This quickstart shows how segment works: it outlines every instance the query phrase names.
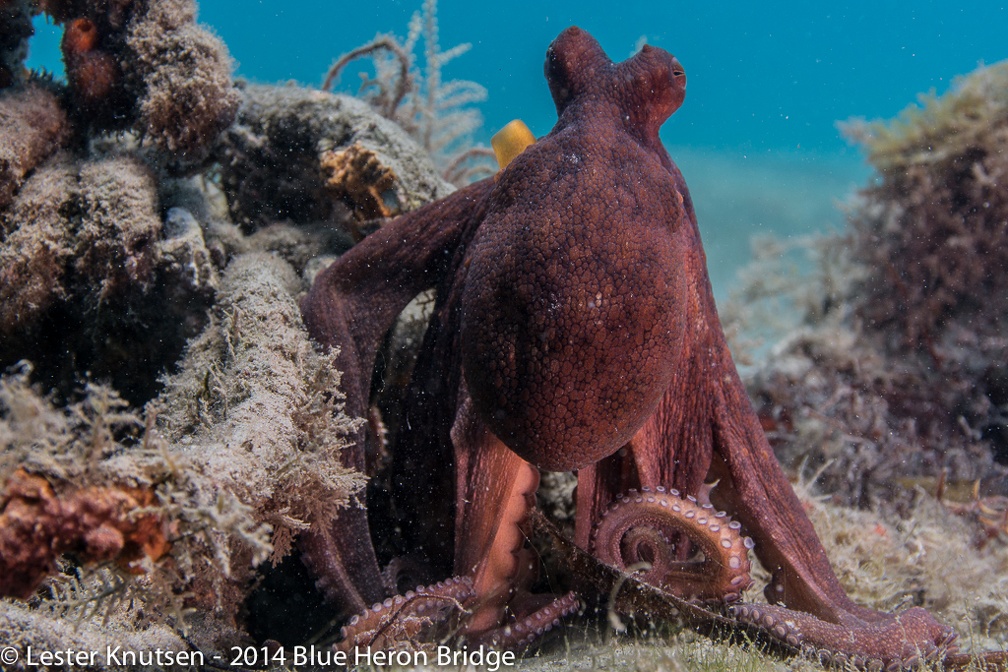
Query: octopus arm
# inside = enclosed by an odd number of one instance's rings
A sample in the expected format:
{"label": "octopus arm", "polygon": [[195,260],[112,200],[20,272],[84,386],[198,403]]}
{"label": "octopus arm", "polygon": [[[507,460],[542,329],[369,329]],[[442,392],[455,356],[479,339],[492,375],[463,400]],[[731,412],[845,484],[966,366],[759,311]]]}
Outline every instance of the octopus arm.
{"label": "octopus arm", "polygon": [[493,180],[488,178],[459,190],[448,197],[395,219],[370,235],[321,272],[300,305],[308,332],[324,347],[340,347],[337,365],[344,373],[344,388],[347,394],[347,410],[362,414],[366,408],[373,364],[381,340],[407,303],[423,290],[433,287],[449,269],[454,251],[459,245],[468,224],[481,220],[488,195],[493,187]]}
{"label": "octopus arm", "polygon": [[[850,660],[857,667],[915,668],[919,659],[930,659],[955,650],[955,632],[919,606],[894,614],[879,612],[856,604],[847,596],[832,569],[823,546],[769,446],[734,367],[725,366],[713,393],[715,401],[715,451],[711,474],[720,477],[722,483],[711,495],[743,523],[745,531],[753,537],[757,556],[773,577],[765,592],[769,604],[758,617],[751,610],[739,620],[762,625],[762,631],[779,636],[785,630],[788,643],[799,640],[804,651],[817,655],[825,664],[844,664]],[[722,346],[722,361],[731,364],[726,346]]]}
{"label": "octopus arm", "polygon": [[[373,365],[381,340],[405,305],[420,292],[437,284],[450,267],[452,257],[470,223],[481,220],[487,196],[493,186],[492,180],[483,180],[458,191],[446,198],[393,220],[369,236],[320,273],[300,307],[309,334],[325,348],[339,348],[335,366],[343,372],[342,386],[346,396],[346,412],[355,418],[367,416]],[[319,579],[320,586],[333,601],[357,612],[384,597],[385,589],[370,538],[367,511],[363,506],[343,508],[328,526],[310,531],[302,541],[305,562]],[[352,444],[341,452],[343,465],[365,472],[365,427],[360,428]]]}
{"label": "octopus arm", "polygon": [[455,447],[458,501],[464,503],[457,508],[455,570],[458,575],[471,577],[480,603],[467,624],[468,633],[480,633],[495,629],[503,620],[505,608],[519,582],[526,533],[523,529],[534,503],[539,481],[539,471],[519,457],[490,432],[475,412],[471,401],[463,389],[463,399],[452,433],[452,441]]}
{"label": "octopus arm", "polygon": [[859,606],[849,599],[837,580],[824,550],[801,504],[782,471],[768,443],[747,397],[742,398],[742,384],[732,367],[723,372],[729,383],[715,387],[718,410],[715,416],[715,458],[711,472],[720,477],[722,486],[716,489],[712,496],[724,499],[722,504],[738,518],[757,542],[757,555],[774,576],[774,580],[767,590],[767,599],[772,603],[784,603],[793,608],[812,613],[825,620],[838,624],[851,614],[860,619],[876,620],[883,615]]}

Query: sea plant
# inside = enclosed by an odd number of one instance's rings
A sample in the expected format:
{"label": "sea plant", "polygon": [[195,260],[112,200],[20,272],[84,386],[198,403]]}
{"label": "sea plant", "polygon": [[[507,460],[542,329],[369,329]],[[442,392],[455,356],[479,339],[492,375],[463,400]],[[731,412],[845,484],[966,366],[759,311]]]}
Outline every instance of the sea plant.
{"label": "sea plant", "polygon": [[[472,45],[464,42],[442,52],[439,42],[437,16],[437,0],[425,0],[422,10],[415,12],[410,20],[406,38],[402,40],[390,33],[379,34],[370,42],[341,55],[329,69],[322,85],[322,90],[331,90],[345,69],[359,58],[370,57],[373,63],[374,76],[361,73],[362,81],[357,94],[383,116],[396,122],[428,151],[447,180],[457,184],[464,184],[492,173],[496,168],[491,166],[492,152],[489,148],[472,145],[472,134],[482,127],[482,114],[472,105],[487,100],[487,90],[479,84],[466,80],[443,80],[442,70],[448,63],[469,51]],[[419,68],[416,50],[423,39],[423,68]]]}
{"label": "sea plant", "polygon": [[[906,506],[914,485],[969,484],[980,478],[979,498],[1001,494],[1008,488],[1008,369],[1004,365],[1008,344],[1004,332],[1008,295],[1008,131],[1008,63],[998,63],[959,80],[942,97],[931,93],[892,121],[852,121],[841,126],[848,137],[862,144],[876,176],[848,207],[848,230],[816,245],[827,254],[816,267],[815,275],[830,282],[790,282],[803,288],[818,285],[818,298],[800,297],[805,319],[774,347],[750,378],[750,389],[782,460],[794,466],[805,456],[818,465],[832,461],[822,480],[835,499],[864,506]],[[763,264],[760,285],[769,284],[762,275],[776,271]]]}
{"label": "sea plant", "polygon": [[878,178],[863,194],[865,202],[852,216],[854,255],[870,272],[857,289],[862,298],[859,313],[871,328],[886,329],[891,323],[907,344],[919,347],[938,347],[946,331],[968,321],[975,332],[995,334],[1008,305],[1008,228],[1008,73],[1008,62],[982,68],[959,80],[945,96],[928,95],[889,122],[855,120],[842,126],[846,135],[863,146]]}

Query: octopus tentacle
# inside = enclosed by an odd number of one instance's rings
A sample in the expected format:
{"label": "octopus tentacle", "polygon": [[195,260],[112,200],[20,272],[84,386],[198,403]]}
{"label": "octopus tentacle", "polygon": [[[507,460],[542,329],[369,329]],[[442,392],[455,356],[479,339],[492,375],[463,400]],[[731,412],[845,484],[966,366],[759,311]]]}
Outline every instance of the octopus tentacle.
{"label": "octopus tentacle", "polygon": [[[376,565],[370,566],[374,562],[371,548],[351,544],[341,543],[340,539],[353,538],[354,534],[367,535],[367,517],[363,509],[347,508],[329,527],[310,531],[303,535],[300,540],[303,561],[317,578],[316,585],[330,600],[349,611],[364,609],[370,601],[381,598],[384,593]],[[362,581],[360,577],[373,577],[375,581]]]}
{"label": "octopus tentacle", "polygon": [[398,644],[427,638],[420,636],[422,632],[446,621],[453,610],[463,611],[463,605],[474,597],[475,593],[472,580],[468,577],[456,577],[428,586],[423,586],[377,603],[362,613],[353,617],[341,630],[341,641],[334,645],[336,649],[348,652],[357,647],[371,647],[379,649],[396,649]]}
{"label": "octopus tentacle", "polygon": [[473,410],[472,403],[466,396],[461,404],[451,436],[456,449],[456,472],[459,501],[466,504],[457,511],[455,573],[472,577],[478,601],[465,626],[466,636],[478,636],[484,632],[496,629],[504,619],[506,605],[522,585],[518,582],[530,574],[527,559],[522,553],[526,540],[525,528],[539,482],[539,471],[512,451],[499,439],[491,433]]}
{"label": "octopus tentacle", "polygon": [[841,666],[850,665],[858,669],[890,671],[916,669],[922,661],[940,660],[956,652],[956,633],[950,628],[934,628],[932,618],[923,608],[915,607],[896,615],[891,622],[877,623],[855,623],[842,625],[826,622],[807,613],[767,604],[730,605],[727,612],[740,623],[754,627],[767,637],[827,666]]}
{"label": "octopus tentacle", "polygon": [[[643,562],[650,566],[639,578],[682,598],[733,603],[750,584],[748,550],[752,548],[752,540],[739,534],[740,524],[707,503],[701,504],[692,496],[681,497],[679,491],[660,488],[630,491],[610,506],[594,530],[593,548],[598,558],[605,563],[623,570]],[[687,537],[703,554],[703,560],[682,560],[676,556],[670,539]]]}
{"label": "octopus tentacle", "polygon": [[564,618],[576,612],[580,607],[580,601],[575,592],[572,591],[519,620],[486,633],[477,639],[475,643],[491,645],[495,648],[512,649],[524,649],[558,625]]}
{"label": "octopus tentacle", "polygon": [[781,618],[778,614],[766,609],[767,605],[746,604],[728,606],[728,615],[741,623],[752,626],[796,653],[802,650],[803,636],[800,630],[789,619]]}

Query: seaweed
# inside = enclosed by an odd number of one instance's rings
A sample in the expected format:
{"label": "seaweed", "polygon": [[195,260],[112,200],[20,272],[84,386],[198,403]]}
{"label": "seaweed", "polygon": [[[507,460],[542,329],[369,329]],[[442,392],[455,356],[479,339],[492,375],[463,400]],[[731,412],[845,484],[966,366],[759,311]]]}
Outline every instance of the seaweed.
{"label": "seaweed", "polygon": [[[836,500],[867,507],[882,505],[897,509],[908,504],[912,480],[944,478],[949,484],[982,480],[982,495],[1003,494],[1008,488],[1008,434],[1005,419],[1008,405],[1004,314],[1008,305],[1008,276],[1003,271],[1008,240],[1008,201],[1003,184],[1008,176],[1008,104],[1004,91],[1008,81],[1008,62],[980,69],[959,82],[942,97],[930,96],[892,122],[851,122],[843,128],[863,144],[876,171],[875,179],[848,207],[849,228],[844,233],[815,243],[820,256],[811,281],[784,280],[799,289],[788,298],[801,320],[780,331],[785,335],[750,374],[750,391],[782,461],[794,467],[806,456],[817,466],[830,462],[823,481]],[[767,277],[785,278],[782,269],[762,265],[742,302],[758,298]],[[737,314],[755,315],[752,306]]]}
{"label": "seaweed", "polygon": [[850,122],[843,127],[848,136],[864,146],[879,178],[863,195],[866,204],[853,216],[854,255],[870,272],[858,289],[864,296],[858,311],[869,327],[885,331],[891,323],[910,347],[938,347],[949,330],[969,320],[974,331],[996,333],[1008,302],[1008,275],[1000,271],[1008,261],[1008,192],[1003,188],[1008,176],[1008,94],[1008,62],[982,68],[960,80],[943,97],[928,96],[891,123]]}

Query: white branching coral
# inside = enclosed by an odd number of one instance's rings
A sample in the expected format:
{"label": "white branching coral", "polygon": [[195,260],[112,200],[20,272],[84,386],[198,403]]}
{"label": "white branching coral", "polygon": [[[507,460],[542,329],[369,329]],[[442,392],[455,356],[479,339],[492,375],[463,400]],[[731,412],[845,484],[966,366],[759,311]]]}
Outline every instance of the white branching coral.
{"label": "white branching coral", "polygon": [[[412,15],[406,38],[401,41],[394,34],[378,34],[374,40],[343,55],[331,66],[322,85],[322,90],[331,90],[345,68],[358,59],[369,56],[375,65],[373,77],[363,73],[358,95],[382,115],[396,122],[429,152],[446,179],[454,183],[464,183],[493,172],[488,160],[493,156],[489,148],[472,145],[472,134],[482,126],[482,115],[473,105],[487,100],[487,91],[483,86],[468,80],[442,80],[442,70],[445,65],[469,51],[471,43],[462,43],[442,52],[439,43],[435,0],[425,0],[423,8]],[[423,68],[418,67],[416,50],[423,39]]]}

